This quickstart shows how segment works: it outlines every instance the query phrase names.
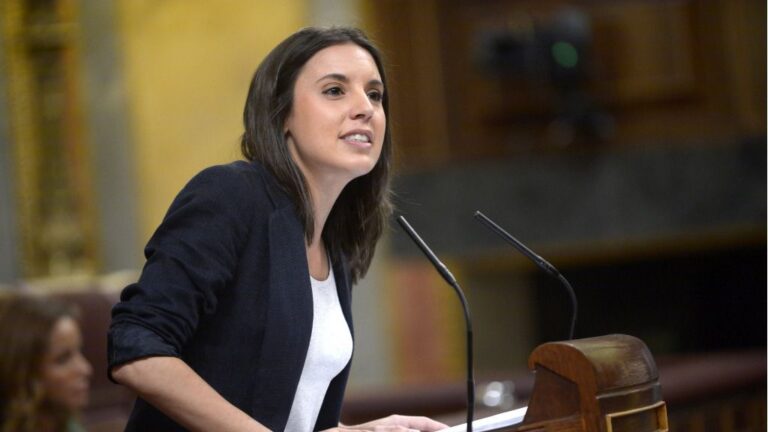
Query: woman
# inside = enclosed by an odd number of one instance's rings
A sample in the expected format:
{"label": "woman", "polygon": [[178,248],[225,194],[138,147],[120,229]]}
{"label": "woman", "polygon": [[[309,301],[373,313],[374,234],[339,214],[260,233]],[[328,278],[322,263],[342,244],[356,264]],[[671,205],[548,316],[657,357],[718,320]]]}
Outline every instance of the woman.
{"label": "woman", "polygon": [[82,338],[74,310],[66,305],[57,302],[27,296],[10,295],[0,298],[0,432],[73,432],[82,430],[76,422],[77,413],[86,406],[88,402],[91,366],[81,353]]}
{"label": "woman", "polygon": [[425,418],[394,416],[357,426],[341,426],[339,418],[353,347],[350,304],[351,285],[366,273],[388,214],[389,174],[392,145],[387,121],[388,97],[380,53],[359,30],[344,28],[305,28],[286,39],[265,58],[252,79],[244,113],[245,130],[240,147],[246,160],[206,169],[191,180],[179,194],[145,249],[147,261],[139,282],[126,288],[114,309],[109,338],[111,377],[140,394],[126,430],[262,431],[267,430],[437,430],[446,426]]}

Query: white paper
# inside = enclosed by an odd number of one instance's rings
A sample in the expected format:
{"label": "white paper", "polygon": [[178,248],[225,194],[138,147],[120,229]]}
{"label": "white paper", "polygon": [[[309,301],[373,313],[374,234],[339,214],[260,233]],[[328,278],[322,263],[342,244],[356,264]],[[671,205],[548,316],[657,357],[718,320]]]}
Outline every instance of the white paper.
{"label": "white paper", "polygon": [[[515,410],[508,411],[481,419],[472,421],[473,428],[473,432],[480,432],[498,429],[498,428],[511,426],[522,422],[527,411],[527,407],[523,407]],[[466,423],[445,429],[440,432],[466,432]]]}

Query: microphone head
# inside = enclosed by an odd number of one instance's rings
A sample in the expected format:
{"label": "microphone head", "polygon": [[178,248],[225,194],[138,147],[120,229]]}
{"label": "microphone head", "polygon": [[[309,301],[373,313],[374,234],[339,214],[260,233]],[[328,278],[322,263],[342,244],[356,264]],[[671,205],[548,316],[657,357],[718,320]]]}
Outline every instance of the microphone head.
{"label": "microphone head", "polygon": [[442,262],[437,257],[425,242],[416,232],[402,215],[401,215],[396,218],[398,222],[419,248],[431,262],[445,280],[452,286],[456,284],[456,279]]}

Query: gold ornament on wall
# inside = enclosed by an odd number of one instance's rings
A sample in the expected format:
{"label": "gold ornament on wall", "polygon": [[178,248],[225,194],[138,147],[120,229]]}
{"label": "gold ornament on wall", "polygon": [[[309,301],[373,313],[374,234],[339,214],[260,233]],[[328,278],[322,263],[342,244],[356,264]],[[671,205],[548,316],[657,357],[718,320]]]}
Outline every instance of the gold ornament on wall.
{"label": "gold ornament on wall", "polygon": [[16,208],[24,277],[43,277],[93,273],[97,266],[94,207],[88,154],[81,108],[79,39],[76,3],[72,0],[33,1],[29,0],[4,0],[0,6],[7,78],[14,174],[17,187],[17,204]]}

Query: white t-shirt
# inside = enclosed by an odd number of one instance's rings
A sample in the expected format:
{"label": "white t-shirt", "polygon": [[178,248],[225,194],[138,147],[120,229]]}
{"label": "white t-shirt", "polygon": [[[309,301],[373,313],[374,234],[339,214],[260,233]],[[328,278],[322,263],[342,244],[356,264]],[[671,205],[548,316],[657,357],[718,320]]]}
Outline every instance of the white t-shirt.
{"label": "white t-shirt", "polygon": [[333,271],[331,267],[328,278],[322,282],[311,277],[314,311],[311,337],[305,362],[286,426],[285,432],[304,432],[313,430],[330,382],[343,370],[351,358],[353,347],[351,334],[340,305]]}

